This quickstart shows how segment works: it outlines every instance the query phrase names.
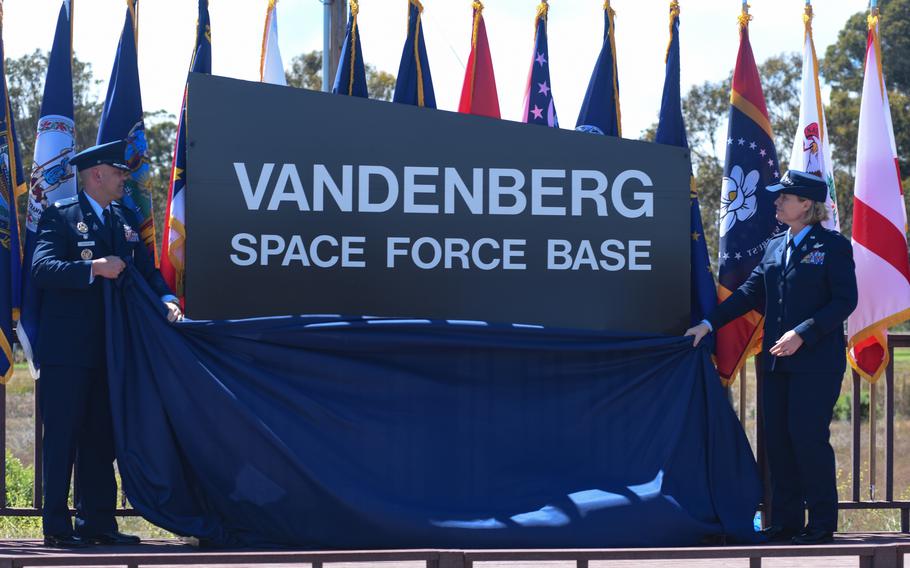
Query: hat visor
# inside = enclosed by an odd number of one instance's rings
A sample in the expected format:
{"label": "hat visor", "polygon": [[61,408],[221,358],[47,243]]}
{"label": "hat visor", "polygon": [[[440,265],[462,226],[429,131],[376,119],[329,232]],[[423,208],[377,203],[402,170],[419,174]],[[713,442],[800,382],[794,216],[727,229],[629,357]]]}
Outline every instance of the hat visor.
{"label": "hat visor", "polygon": [[[787,189],[792,186],[789,186],[778,183],[779,184],[774,184],[766,186],[766,190],[772,192],[779,192]],[[783,192],[786,193],[786,191]]]}
{"label": "hat visor", "polygon": [[132,170],[131,169],[128,164],[118,163],[111,163],[107,165],[109,165],[117,169],[128,172]]}

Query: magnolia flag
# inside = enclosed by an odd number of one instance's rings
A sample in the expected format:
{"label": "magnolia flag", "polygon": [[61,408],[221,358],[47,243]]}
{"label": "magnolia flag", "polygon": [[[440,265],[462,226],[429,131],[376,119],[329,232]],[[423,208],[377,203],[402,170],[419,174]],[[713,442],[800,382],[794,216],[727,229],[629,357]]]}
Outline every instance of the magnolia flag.
{"label": "magnolia flag", "polygon": [[278,43],[278,30],[276,4],[278,0],[269,0],[265,22],[262,46],[260,68],[260,81],[280,85],[287,85],[282,61]]}
{"label": "magnolia flag", "polygon": [[[740,44],[732,80],[731,101],[721,201],[719,235],[718,301],[723,301],[745,281],[762,258],[768,239],[785,228],[776,219],[774,201],[777,195],[766,190],[766,186],[777,182],[780,176],[772,131],[758,72],[749,39],[748,26],[751,17],[744,8],[739,18]],[[751,311],[716,331],[716,360],[718,372],[724,384],[729,385],[748,357],[760,350],[763,316],[755,311]]]}
{"label": "magnolia flag", "polygon": [[358,16],[359,6],[357,0],[350,0],[350,8],[346,31],[338,66],[332,89],[332,93],[367,98],[368,94],[364,63],[359,36]]}
{"label": "magnolia flag", "polygon": [[878,9],[873,8],[869,21],[864,80],[859,119],[852,238],[859,296],[857,308],[848,319],[848,358],[853,368],[868,381],[876,381],[888,364],[887,328],[910,318],[910,274],[905,233],[906,217],[887,93],[882,72],[881,50],[878,32]]}
{"label": "magnolia flag", "polygon": [[126,180],[124,196],[120,200],[124,206],[134,211],[141,222],[140,233],[150,253],[157,263],[157,250],[151,191],[152,185],[148,146],[145,131],[137,58],[137,32],[138,0],[127,0],[127,10],[103,108],[97,138],[97,144],[107,143],[123,139],[127,140],[125,159],[131,170],[130,177]]}
{"label": "magnolia flag", "polygon": [[535,20],[535,37],[533,57],[525,90],[523,122],[553,127],[558,127],[558,121],[550,81],[547,31],[548,5],[546,0],[542,0],[537,9]]}
{"label": "magnolia flag", "polygon": [[458,112],[479,115],[497,118],[501,118],[491,53],[482,14],[483,4],[476,0],[473,3],[473,19],[471,49],[466,69]]}
{"label": "magnolia flag", "polygon": [[789,161],[789,168],[808,172],[826,180],[828,188],[826,203],[830,217],[823,224],[826,228],[839,231],[839,224],[830,147],[828,140],[827,129],[819,84],[818,62],[815,51],[811,24],[813,13],[811,5],[807,3],[804,11],[805,37],[802,73],[802,88],[800,116]]}
{"label": "magnolia flag", "polygon": [[[74,196],[77,189],[75,173],[69,163],[74,153],[74,140],[75,136],[72,76],[72,39],[71,0],[63,0],[58,17],[52,50],[49,59],[34,149],[34,159],[30,182],[29,199],[26,220],[25,252],[23,266],[30,267],[37,237],[37,227],[43,212],[49,204]],[[32,375],[37,378],[39,370],[35,361],[36,355],[35,351],[40,303],[40,290],[31,283],[31,270],[23,270],[22,307],[17,334],[30,365]]]}
{"label": "magnolia flag", "polygon": [[[162,274],[169,286],[183,303],[184,291],[186,222],[185,214],[186,170],[186,89],[185,89],[179,118],[165,222],[160,269]],[[190,72],[211,74],[211,34],[208,10],[208,0],[199,0],[196,30],[196,39],[190,66]]]}

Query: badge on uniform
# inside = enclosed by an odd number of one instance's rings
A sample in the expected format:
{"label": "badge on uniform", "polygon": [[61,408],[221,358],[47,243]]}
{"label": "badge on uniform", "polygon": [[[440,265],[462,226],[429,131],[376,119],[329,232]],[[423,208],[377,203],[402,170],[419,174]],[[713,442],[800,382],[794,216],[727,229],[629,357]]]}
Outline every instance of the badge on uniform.
{"label": "badge on uniform", "polygon": [[77,231],[84,234],[88,232],[88,228],[87,224],[83,221],[79,221],[76,226]]}
{"label": "badge on uniform", "polygon": [[81,258],[84,260],[91,260],[93,257],[93,253],[91,249],[86,248],[81,251]]}
{"label": "badge on uniform", "polygon": [[124,224],[124,234],[126,242],[139,242],[139,236],[137,232],[132,229],[128,224]]}
{"label": "badge on uniform", "polygon": [[805,264],[820,265],[824,264],[825,252],[823,251],[813,251],[808,254],[802,258],[801,263]]}

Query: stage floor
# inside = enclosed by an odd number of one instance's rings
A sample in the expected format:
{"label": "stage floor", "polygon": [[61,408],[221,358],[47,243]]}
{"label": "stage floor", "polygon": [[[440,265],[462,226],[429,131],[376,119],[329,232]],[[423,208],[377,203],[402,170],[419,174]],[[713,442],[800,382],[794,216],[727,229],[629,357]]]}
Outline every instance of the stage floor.
{"label": "stage floor", "polygon": [[851,533],[835,535],[835,544],[815,547],[773,546],[725,546],[684,548],[551,550],[403,550],[369,551],[240,550],[206,549],[176,540],[150,540],[136,546],[96,547],[74,550],[50,549],[37,540],[0,540],[0,568],[26,566],[187,566],[228,567],[268,565],[275,568],[297,566],[352,568],[363,566],[381,566],[385,568],[419,568],[425,566],[436,568],[626,568],[645,566],[691,568],[739,568],[763,566],[779,568],[902,567],[905,555],[910,552],[910,535],[890,533]]}

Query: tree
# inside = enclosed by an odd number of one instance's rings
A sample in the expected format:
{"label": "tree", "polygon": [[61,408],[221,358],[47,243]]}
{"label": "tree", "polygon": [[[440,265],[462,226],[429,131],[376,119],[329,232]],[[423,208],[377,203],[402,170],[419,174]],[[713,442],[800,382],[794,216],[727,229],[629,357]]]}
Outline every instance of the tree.
{"label": "tree", "polygon": [[[295,87],[316,90],[322,90],[322,52],[317,50],[295,56],[291,61],[291,68],[285,72],[288,85]],[[388,101],[392,100],[396,79],[391,73],[378,70],[373,66],[366,63],[365,67],[369,96],[373,99]]]}

